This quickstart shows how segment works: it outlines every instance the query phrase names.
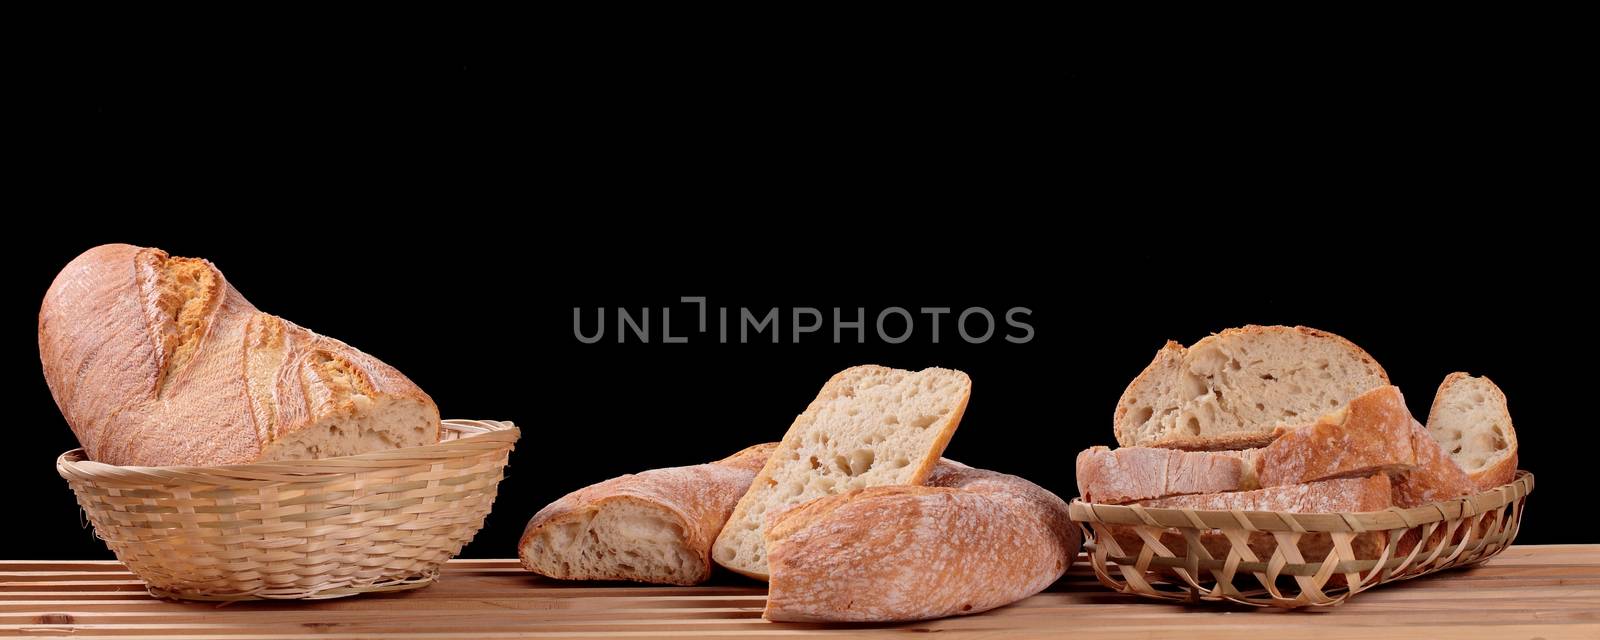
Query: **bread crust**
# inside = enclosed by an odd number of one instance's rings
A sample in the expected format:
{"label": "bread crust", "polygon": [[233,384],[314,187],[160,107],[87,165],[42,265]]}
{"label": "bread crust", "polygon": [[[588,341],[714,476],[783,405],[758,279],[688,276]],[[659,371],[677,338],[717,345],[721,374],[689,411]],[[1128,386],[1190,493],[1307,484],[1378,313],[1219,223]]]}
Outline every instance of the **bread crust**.
{"label": "bread crust", "polygon": [[1321,417],[1312,425],[1291,430],[1262,450],[1255,460],[1257,481],[1264,487],[1301,483],[1337,477],[1367,476],[1377,472],[1391,472],[1412,469],[1417,463],[1416,453],[1412,445],[1411,428],[1415,421],[1406,406],[1403,395],[1397,387],[1389,385],[1356,396],[1346,407]]}
{"label": "bread crust", "polygon": [[1080,497],[1089,502],[1108,504],[1118,504],[1173,495],[1234,491],[1254,488],[1254,458],[1258,450],[1215,452],[1189,452],[1162,448],[1140,447],[1126,447],[1114,450],[1099,446],[1081,451],[1076,461],[1076,474]]}
{"label": "bread crust", "polygon": [[[576,490],[558,499],[535,514],[527,524],[518,544],[519,556],[524,567],[533,572],[560,579],[591,580],[629,580],[681,585],[699,584],[709,577],[712,569],[711,546],[739,498],[743,495],[777,443],[764,443],[747,448],[716,462],[692,466],[658,469],[617,477]],[[531,545],[545,528],[590,520],[600,510],[620,502],[658,511],[676,523],[682,535],[675,543],[690,551],[700,560],[697,572],[667,580],[650,580],[637,572],[621,571],[610,573],[563,572],[556,567],[539,566]]]}
{"label": "bread crust", "polygon": [[1461,469],[1421,424],[1412,419],[1409,437],[1417,456],[1417,465],[1415,469],[1393,475],[1393,501],[1396,506],[1407,508],[1475,493],[1475,485],[1466,472]]}
{"label": "bread crust", "polygon": [[432,439],[438,438],[438,412],[431,398],[398,371],[355,349],[257,310],[206,260],[172,257],[158,249],[112,244],[92,248],[71,261],[55,278],[40,308],[38,331],[41,362],[52,396],[91,459],[117,465],[220,465],[258,461],[272,444],[323,419],[358,412],[361,404],[377,398],[413,400],[432,413]]}
{"label": "bread crust", "polygon": [[1059,578],[1078,555],[1080,533],[1059,497],[1021,478],[942,460],[923,486],[879,486],[819,498],[774,516],[766,534],[771,574],[765,619],[785,621],[905,621],[978,613],[1036,594]]}

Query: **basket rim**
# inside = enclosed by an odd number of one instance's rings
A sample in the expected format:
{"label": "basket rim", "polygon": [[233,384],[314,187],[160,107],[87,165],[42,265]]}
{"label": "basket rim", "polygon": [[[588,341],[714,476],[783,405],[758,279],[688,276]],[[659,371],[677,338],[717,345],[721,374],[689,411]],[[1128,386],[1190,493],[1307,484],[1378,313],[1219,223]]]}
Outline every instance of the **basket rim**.
{"label": "basket rim", "polygon": [[1069,516],[1074,522],[1153,526],[1182,529],[1238,529],[1270,531],[1329,532],[1355,532],[1398,529],[1459,518],[1502,507],[1531,493],[1534,484],[1533,473],[1519,469],[1510,483],[1471,495],[1408,508],[1392,507],[1384,510],[1363,512],[1307,513],[1231,510],[1204,510],[1180,508],[1151,508],[1134,505],[1095,504],[1075,497],[1069,505]]}
{"label": "basket rim", "polygon": [[56,461],[57,471],[64,479],[97,482],[106,481],[137,484],[167,484],[193,482],[288,481],[308,481],[330,476],[341,476],[377,469],[410,466],[423,463],[455,459],[500,449],[510,449],[520,437],[520,429],[508,421],[457,419],[441,420],[441,430],[451,430],[461,435],[456,438],[432,444],[318,459],[290,460],[209,466],[157,466],[115,465],[88,460],[84,449],[79,447],[60,454]]}

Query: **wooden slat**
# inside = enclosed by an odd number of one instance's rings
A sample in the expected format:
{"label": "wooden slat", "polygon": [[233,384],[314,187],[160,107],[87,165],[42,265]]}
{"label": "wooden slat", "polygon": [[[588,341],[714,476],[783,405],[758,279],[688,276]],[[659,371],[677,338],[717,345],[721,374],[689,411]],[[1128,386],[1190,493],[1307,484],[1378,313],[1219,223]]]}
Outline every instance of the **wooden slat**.
{"label": "wooden slat", "polygon": [[700,587],[664,587],[603,583],[564,583],[533,576],[512,560],[459,560],[451,563],[438,584],[415,591],[306,602],[191,603],[163,601],[147,596],[141,583],[118,563],[94,561],[0,561],[0,636],[205,639],[286,638],[754,637],[860,635],[935,632],[959,638],[1094,637],[1115,634],[1118,638],[1181,637],[1192,639],[1253,637],[1400,638],[1513,638],[1524,637],[1600,639],[1600,545],[1514,546],[1486,565],[1380,587],[1335,608],[1294,611],[1261,610],[1238,606],[1168,604],[1104,590],[1082,561],[1050,590],[1018,603],[982,614],[915,623],[856,626],[767,622],[761,619],[765,586],[730,576]]}

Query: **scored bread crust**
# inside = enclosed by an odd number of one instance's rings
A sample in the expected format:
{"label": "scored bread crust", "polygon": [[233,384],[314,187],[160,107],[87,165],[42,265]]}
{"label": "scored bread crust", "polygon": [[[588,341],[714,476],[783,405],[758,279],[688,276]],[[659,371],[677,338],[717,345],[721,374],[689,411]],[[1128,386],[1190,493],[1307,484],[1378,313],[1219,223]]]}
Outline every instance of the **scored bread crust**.
{"label": "scored bread crust", "polygon": [[[742,496],[713,546],[713,561],[732,571],[759,580],[768,580],[762,536],[773,516],[816,497],[871,486],[894,485],[921,485],[932,472],[961,419],[970,397],[971,380],[964,372],[933,367],[914,372],[873,365],[848,368],[832,376],[807,408],[790,427],[746,493]],[[884,446],[887,439],[851,441],[851,459],[845,459],[832,439],[840,434],[823,433],[817,426],[818,417],[832,416],[837,421],[839,404],[847,404],[858,412],[847,414],[851,418],[897,417],[893,422],[884,422],[878,431],[906,435],[895,442],[911,447],[898,461],[873,453]],[[952,391],[957,395],[947,404],[925,412],[905,395],[880,399],[889,407],[858,406],[871,400],[868,392],[876,386],[895,388],[909,380],[920,381],[942,393]],[[774,498],[778,482],[774,475],[809,464],[810,471],[802,471],[807,482],[795,492]],[[802,461],[805,451],[834,450],[838,461],[821,459],[814,455]],[[857,470],[854,455],[863,452],[872,454],[861,457],[865,468]],[[908,409],[915,417],[911,425],[898,415]]]}
{"label": "scored bread crust", "polygon": [[1054,494],[1022,478],[942,460],[923,486],[878,486],[819,498],[774,516],[766,535],[771,573],[765,616],[768,620],[874,622],[918,620],[983,612],[1031,596],[1059,579],[1078,555],[1080,531],[1070,519],[1066,504]]}
{"label": "scored bread crust", "polygon": [[[757,444],[714,463],[652,470],[610,479],[569,493],[537,512],[528,522],[517,546],[523,567],[551,578],[582,580],[624,580],[689,586],[705,581],[712,571],[711,547],[738,499],[743,495],[777,443]],[[606,510],[628,509],[653,515],[655,522],[671,523],[663,529],[667,556],[694,560],[679,567],[647,564],[648,553],[638,540],[611,541],[611,532],[590,532],[593,527],[608,520],[603,515]],[[601,536],[619,548],[603,548]]]}
{"label": "scored bread crust", "polygon": [[1141,405],[1139,400],[1154,389],[1159,396],[1175,390],[1182,384],[1181,374],[1191,355],[1214,343],[1224,342],[1238,338],[1252,338],[1277,333],[1293,333],[1330,342],[1372,373],[1377,383],[1373,387],[1390,383],[1387,374],[1373,358],[1358,346],[1341,336],[1317,329],[1301,326],[1294,327],[1249,325],[1243,327],[1228,329],[1204,338],[1187,348],[1170,340],[1160,349],[1154,359],[1128,386],[1119,399],[1114,415],[1114,435],[1121,446],[1156,446],[1189,450],[1219,450],[1242,449],[1266,446],[1284,433],[1286,428],[1299,425],[1261,425],[1253,430],[1198,434],[1168,433],[1158,437],[1142,439],[1135,431],[1139,424],[1133,423],[1129,413]]}
{"label": "scored bread crust", "polygon": [[436,442],[439,436],[438,409],[426,394],[397,370],[347,345],[257,310],[207,260],[173,257],[158,249],[112,244],[92,248],[71,261],[55,278],[41,305],[38,326],[40,357],[47,383],[64,416],[91,460],[118,465],[215,465],[253,462],[282,457],[313,457],[327,446],[331,455]]}
{"label": "scored bread crust", "polygon": [[[1486,376],[1474,377],[1464,372],[1453,372],[1444,379],[1438,389],[1430,409],[1427,427],[1432,437],[1448,450],[1452,443],[1446,442],[1441,425],[1442,405],[1458,385],[1464,385],[1474,380],[1483,381],[1482,389],[1492,396],[1491,403],[1495,404],[1498,416],[1504,420],[1504,430],[1497,435],[1504,438],[1507,452],[1493,462],[1479,469],[1467,469],[1466,473],[1479,491],[1486,491],[1511,482],[1518,467],[1518,447],[1515,430],[1507,408],[1505,393]],[[1462,461],[1456,458],[1458,464]]]}

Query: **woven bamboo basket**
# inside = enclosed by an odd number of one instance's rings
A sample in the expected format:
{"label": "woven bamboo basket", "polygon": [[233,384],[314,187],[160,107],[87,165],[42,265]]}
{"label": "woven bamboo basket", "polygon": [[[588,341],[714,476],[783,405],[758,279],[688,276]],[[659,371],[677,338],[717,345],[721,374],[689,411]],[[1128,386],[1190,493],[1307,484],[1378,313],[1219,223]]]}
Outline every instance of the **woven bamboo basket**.
{"label": "woven bamboo basket", "polygon": [[1518,531],[1526,497],[1533,488],[1533,475],[1520,470],[1512,483],[1479,494],[1408,509],[1393,508],[1377,512],[1320,514],[1147,508],[1073,501],[1069,513],[1083,530],[1086,550],[1096,576],[1105,586],[1120,592],[1173,601],[1222,601],[1287,608],[1336,605],[1373,586],[1482,562],[1508,547]]}
{"label": "woven bamboo basket", "polygon": [[88,461],[80,448],[59,456],[56,469],[69,483],[95,532],[154,596],[190,600],[317,599],[420,588],[434,582],[442,566],[478,532],[493,503],[507,458],[521,432],[509,422],[446,420],[438,444],[341,457],[207,467],[152,467],[118,466]]}

